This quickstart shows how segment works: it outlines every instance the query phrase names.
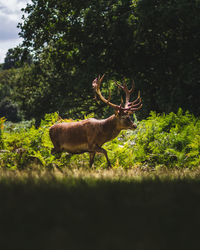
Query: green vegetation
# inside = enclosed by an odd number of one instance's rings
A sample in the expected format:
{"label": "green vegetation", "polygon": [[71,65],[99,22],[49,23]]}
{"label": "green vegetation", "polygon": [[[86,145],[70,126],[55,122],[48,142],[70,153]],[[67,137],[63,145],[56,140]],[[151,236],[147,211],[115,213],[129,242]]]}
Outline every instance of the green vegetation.
{"label": "green vegetation", "polygon": [[[105,149],[108,150],[109,157],[114,168],[138,168],[146,166],[152,168],[167,167],[190,168],[195,167],[200,165],[200,121],[188,112],[184,113],[180,108],[177,114],[173,113],[160,115],[152,112],[149,118],[138,123],[138,128],[134,131],[122,131],[119,137],[104,145]],[[41,121],[41,125],[37,128],[30,122],[16,124],[6,123],[3,129],[4,118],[1,119],[1,124],[0,145],[1,149],[0,154],[0,160],[1,168],[24,169],[33,165],[38,165],[44,168],[52,168],[56,167],[60,168],[69,167],[88,167],[89,158],[87,153],[79,155],[70,156],[63,153],[60,159],[55,156],[51,155],[52,144],[49,137],[49,127],[60,119],[57,113],[45,115],[45,119]],[[95,164],[95,168],[106,168],[106,161],[103,155],[99,154],[96,158]],[[72,120],[60,120],[59,122],[65,121],[67,122]]]}
{"label": "green vegetation", "polygon": [[[176,0],[159,1],[155,0],[105,0],[89,1],[33,0],[23,10],[23,18],[19,26],[23,43],[15,48],[8,50],[4,64],[0,64],[0,249],[40,250],[78,250],[82,249],[109,250],[178,250],[199,249],[200,208],[200,122],[199,118],[200,112],[199,97],[200,69],[200,1]],[[113,168],[107,171],[105,156],[97,155],[93,169],[89,169],[89,155],[85,154],[71,156],[63,153],[61,157],[51,155],[52,144],[49,137],[49,127],[56,122],[64,122],[91,117],[107,117],[110,113],[109,109],[93,100],[94,95],[91,84],[93,79],[106,72],[105,80],[106,84],[102,86],[102,92],[106,97],[110,86],[112,102],[119,105],[119,94],[111,79],[119,81],[126,80],[129,85],[134,78],[137,90],[140,89],[144,105],[142,111],[138,113],[138,128],[134,131],[122,131],[118,138],[104,145]],[[68,118],[62,120],[59,115]]]}
{"label": "green vegetation", "polygon": [[[143,110],[140,114],[140,118],[145,119],[151,110],[161,113],[176,112],[180,106],[184,111],[188,110],[196,116],[200,115],[199,97],[200,93],[199,83],[200,79],[200,51],[199,47],[200,33],[200,1],[179,0],[175,1],[169,0],[164,1],[152,0],[128,0],[124,1],[118,0],[76,1],[34,0],[23,9],[23,19],[19,26],[21,30],[20,35],[23,39],[22,45],[8,51],[3,68],[0,74],[0,116],[5,116],[10,120],[15,122],[20,119],[29,120],[33,118],[39,122],[45,114],[59,111],[62,117],[78,119],[93,112],[99,116],[104,116],[108,111],[95,103],[91,86],[92,80],[100,74],[106,73],[105,82],[111,79],[121,81],[125,78],[129,81],[135,79],[137,89],[141,90],[144,103]],[[117,91],[112,91],[112,101],[118,103]],[[17,117],[11,116],[11,108]]]}

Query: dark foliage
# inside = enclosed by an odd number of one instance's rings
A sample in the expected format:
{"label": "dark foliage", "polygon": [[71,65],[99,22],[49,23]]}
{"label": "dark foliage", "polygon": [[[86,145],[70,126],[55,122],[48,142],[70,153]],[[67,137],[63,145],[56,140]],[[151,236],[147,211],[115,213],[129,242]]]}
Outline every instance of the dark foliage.
{"label": "dark foliage", "polygon": [[[112,79],[121,80],[125,78],[129,81],[134,78],[137,88],[141,90],[144,104],[143,117],[147,116],[150,110],[154,110],[158,112],[177,112],[179,106],[199,116],[200,108],[198,99],[200,95],[200,73],[199,69],[200,63],[200,31],[199,27],[200,21],[200,1],[179,0],[175,1],[170,0],[162,1],[155,0],[127,1],[112,0],[106,1],[101,0],[95,1],[57,1],[53,0],[43,1],[35,0],[22,11],[27,15],[23,17],[23,23],[18,25],[21,29],[20,36],[24,39],[23,48],[28,51],[32,50],[34,57],[34,66],[22,68],[20,74],[14,81],[16,94],[15,99],[21,106],[27,119],[34,117],[39,120],[47,112],[58,111],[66,117],[77,117],[82,118],[85,113],[95,112],[99,114],[102,107],[96,106],[93,96],[91,85],[92,80],[99,74],[106,73],[105,81]],[[115,90],[112,94],[112,102],[120,103]]]}
{"label": "dark foliage", "polygon": [[8,98],[4,98],[4,99],[0,101],[0,115],[7,118],[9,121],[16,122],[20,121],[19,110],[17,104],[15,104]]}
{"label": "dark foliage", "polygon": [[22,66],[25,63],[31,64],[32,60],[32,57],[29,52],[27,48],[23,48],[20,46],[18,46],[12,49],[9,49],[7,53],[4,61],[3,68],[4,70],[12,68],[18,68]]}

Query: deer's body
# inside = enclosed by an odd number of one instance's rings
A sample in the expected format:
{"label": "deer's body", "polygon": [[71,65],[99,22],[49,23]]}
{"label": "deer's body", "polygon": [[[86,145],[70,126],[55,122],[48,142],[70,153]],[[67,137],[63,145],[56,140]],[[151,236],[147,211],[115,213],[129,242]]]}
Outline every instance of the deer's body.
{"label": "deer's body", "polygon": [[[106,150],[102,148],[103,144],[115,138],[119,134],[121,130],[126,129],[136,129],[136,124],[131,120],[130,116],[133,112],[141,107],[141,100],[138,96],[138,100],[136,102],[128,103],[128,96],[126,103],[127,106],[124,108],[111,103],[105,99],[99,94],[98,89],[96,85],[92,87],[94,87],[97,93],[103,101],[115,108],[116,110],[115,114],[107,118],[108,119],[99,120],[92,118],[76,122],[59,123],[52,126],[49,131],[52,142],[54,146],[51,153],[55,153],[68,152],[74,154],[78,154],[86,152],[89,152],[90,156],[90,166],[92,166],[96,152],[103,153],[107,160],[109,166],[110,166],[110,162],[108,158]],[[96,79],[92,82],[95,84],[102,81]],[[131,91],[126,90],[129,95]]]}
{"label": "deer's body", "polygon": [[55,149],[59,151],[66,151],[72,153],[76,153],[89,152],[94,149],[95,145],[102,146],[106,142],[111,140],[117,136],[121,130],[117,125],[116,119],[115,119],[114,115],[104,120],[98,120],[93,118],[87,119],[82,121],[74,122],[61,123],[53,125],[50,129],[50,136],[54,144]]}
{"label": "deer's body", "polygon": [[99,120],[91,118],[86,120],[75,122],[60,123],[53,125],[50,129],[50,136],[54,144],[56,150],[61,151],[66,151],[72,153],[79,153],[92,151],[95,145],[102,146],[106,142],[112,139],[118,135],[120,131],[117,127],[114,117],[113,116],[103,120]]}

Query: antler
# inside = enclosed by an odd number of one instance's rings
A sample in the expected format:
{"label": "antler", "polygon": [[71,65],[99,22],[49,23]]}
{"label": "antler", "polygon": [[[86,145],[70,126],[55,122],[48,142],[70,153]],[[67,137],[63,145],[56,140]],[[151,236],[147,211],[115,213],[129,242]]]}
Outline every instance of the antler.
{"label": "antler", "polygon": [[135,84],[133,80],[132,83],[132,88],[129,90],[124,80],[123,86],[121,85],[116,82],[115,81],[116,85],[124,91],[126,95],[126,99],[124,107],[122,107],[122,104],[118,105],[114,104],[110,102],[110,94],[108,100],[103,97],[100,90],[100,86],[105,74],[101,77],[100,76],[94,80],[92,84],[93,88],[96,92],[101,100],[105,103],[117,110],[126,112],[131,113],[133,113],[138,110],[142,108],[142,101],[140,96],[140,92],[138,92],[138,96],[137,99],[132,102],[129,102],[131,93],[133,92],[135,88]]}
{"label": "antler", "polygon": [[125,112],[125,110],[131,113],[132,113],[142,108],[142,101],[140,95],[140,90],[138,93],[138,98],[131,102],[129,102],[131,93],[133,93],[135,88],[135,84],[133,79],[132,84],[132,86],[130,90],[128,88],[125,82],[125,81],[124,79],[123,85],[121,85],[116,82],[115,82],[117,86],[123,90],[125,92],[126,98],[125,104],[123,109]]}
{"label": "antler", "polygon": [[121,85],[116,82],[114,83],[125,92],[126,96],[125,106],[123,107],[127,108],[129,107],[131,103],[129,102],[130,98],[130,94],[134,91],[135,86],[134,79],[132,82],[132,88],[129,90],[125,82],[125,79],[123,85]]}
{"label": "antler", "polygon": [[110,102],[110,95],[108,100],[103,97],[100,90],[100,86],[103,79],[105,75],[105,73],[100,79],[100,75],[98,78],[94,79],[94,80],[92,84],[94,90],[95,90],[99,97],[102,101],[110,106],[115,109],[119,109],[121,107],[117,105]]}

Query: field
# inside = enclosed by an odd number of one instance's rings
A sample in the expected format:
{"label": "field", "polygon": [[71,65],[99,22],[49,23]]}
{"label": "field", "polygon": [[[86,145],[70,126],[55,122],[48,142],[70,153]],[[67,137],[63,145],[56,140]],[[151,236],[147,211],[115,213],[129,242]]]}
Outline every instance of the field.
{"label": "field", "polygon": [[[196,250],[200,249],[200,112],[199,98],[200,94],[200,52],[199,48],[200,32],[200,1],[173,0],[89,1],[18,0],[11,7],[7,1],[1,1],[0,10],[1,16],[6,15],[6,25],[1,27],[1,40],[12,39],[17,33],[7,27],[15,22],[21,42],[5,54],[4,63],[0,62],[0,250],[167,250]],[[89,153],[71,155],[66,152],[58,152],[58,142],[54,149],[49,134],[50,127],[54,124],[65,122],[75,122],[91,118],[104,119],[115,113],[121,124],[112,122],[98,123],[100,127],[89,126],[86,133],[80,127],[85,126],[80,122],[76,131],[68,130],[69,136],[63,136],[65,129],[61,129],[65,148],[72,152],[97,149],[105,154],[96,153],[92,168],[89,168]],[[101,146],[104,137],[113,137],[120,127],[128,126],[130,119],[135,123],[134,130],[122,130],[117,137]],[[55,140],[60,141],[61,136],[54,135]],[[21,19],[17,17],[21,7]],[[93,138],[100,138],[94,142]]]}
{"label": "field", "polygon": [[49,138],[49,127],[60,119],[57,113],[47,115],[38,128],[31,122],[24,122],[17,124],[7,123],[3,117],[0,121],[0,249],[7,250],[11,249],[28,250],[55,250],[78,250],[83,249],[90,250],[147,250],[178,250],[197,249],[199,245],[200,205],[200,121],[192,115],[179,109],[177,114],[160,115],[153,112],[147,119],[140,122],[136,130],[122,132],[119,137],[103,146],[107,151],[113,167],[107,171],[105,156],[97,155],[92,169],[88,169],[89,158],[87,154],[75,155],[70,158],[63,154],[61,158],[51,155],[52,144]]}
{"label": "field", "polygon": [[141,250],[146,249],[150,250],[189,249],[197,249],[199,245],[200,207],[200,167],[193,170],[176,170],[158,169],[154,171],[150,169],[141,170],[137,169],[125,170],[121,168],[108,170],[101,169],[97,170],[85,168],[75,168],[71,169],[65,168],[61,173],[58,169],[50,170],[33,169],[29,170],[0,170],[0,225],[1,249],[39,250],[44,249],[71,249],[88,249],[102,250],[121,249],[125,250],[134,249]]}

